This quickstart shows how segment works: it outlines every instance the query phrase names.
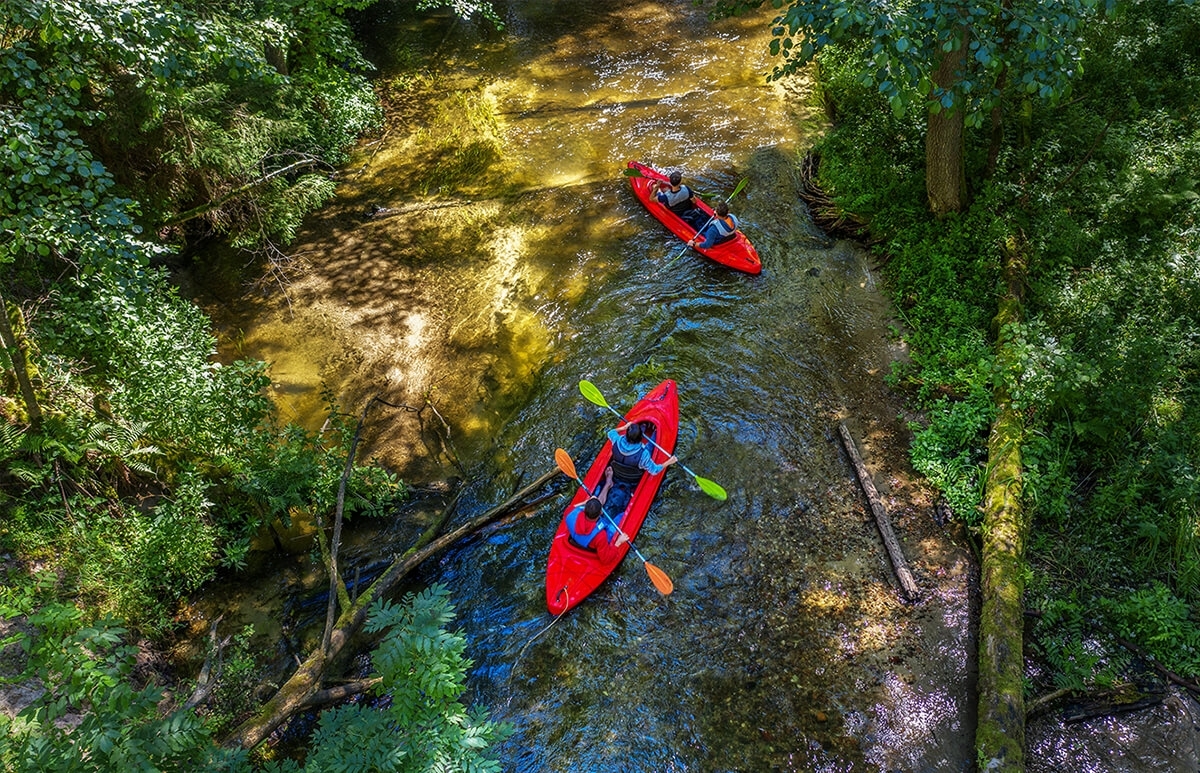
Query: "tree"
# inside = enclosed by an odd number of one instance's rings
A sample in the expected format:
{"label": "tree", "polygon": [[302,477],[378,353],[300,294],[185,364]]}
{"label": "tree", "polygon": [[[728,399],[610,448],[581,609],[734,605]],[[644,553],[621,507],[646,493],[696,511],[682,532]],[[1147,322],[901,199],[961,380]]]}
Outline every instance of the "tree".
{"label": "tree", "polygon": [[[1010,86],[1023,98],[1033,97],[1055,103],[1069,96],[1072,82],[1082,70],[1079,26],[1096,11],[1101,0],[932,0],[891,4],[865,4],[847,0],[794,0],[774,20],[771,53],[784,59],[772,72],[772,79],[794,73],[816,59],[822,49],[833,44],[857,47],[861,53],[860,81],[875,86],[898,117],[915,111],[926,115],[926,187],[930,211],[937,217],[961,210],[966,205],[963,129],[980,127],[986,119],[1000,120],[999,109]],[[716,13],[738,13],[761,6],[765,0],[718,0]],[[783,6],[782,0],[772,0],[776,9]]]}

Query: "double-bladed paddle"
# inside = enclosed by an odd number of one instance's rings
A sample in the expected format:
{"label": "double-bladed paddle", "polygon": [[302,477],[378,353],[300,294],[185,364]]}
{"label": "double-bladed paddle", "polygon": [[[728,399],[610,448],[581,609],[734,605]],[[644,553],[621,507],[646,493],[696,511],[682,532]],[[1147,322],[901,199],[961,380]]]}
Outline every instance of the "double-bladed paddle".
{"label": "double-bladed paddle", "polygon": [[[660,569],[648,561],[637,548],[629,537],[611,517],[602,505],[601,511],[603,516],[617,531],[626,540],[630,547],[643,562],[646,571],[657,590],[664,595],[670,595],[673,590],[673,584],[670,578]],[[583,481],[577,474],[572,458],[564,449],[558,448],[555,452],[555,458],[558,468],[566,475],[575,480],[584,491],[590,493]]]}
{"label": "double-bladed paddle", "polygon": [[[720,485],[713,481],[700,476],[679,461],[678,466],[692,476],[702,491],[715,499],[722,501],[727,500],[727,493]],[[602,394],[595,385],[586,380],[580,380],[579,388],[583,396],[592,403],[607,409],[623,420],[626,418],[609,405]],[[670,452],[660,446],[653,439],[648,437],[649,442],[663,452],[671,456]]]}
{"label": "double-bladed paddle", "polygon": [[[743,178],[728,197],[725,200],[726,204],[730,201],[744,188],[748,181],[748,178]],[[714,212],[705,223],[705,224],[696,231],[696,238],[700,237],[703,232],[713,221],[716,217],[715,209]],[[685,245],[684,249],[670,260],[666,265],[669,266],[685,254],[691,245]]]}

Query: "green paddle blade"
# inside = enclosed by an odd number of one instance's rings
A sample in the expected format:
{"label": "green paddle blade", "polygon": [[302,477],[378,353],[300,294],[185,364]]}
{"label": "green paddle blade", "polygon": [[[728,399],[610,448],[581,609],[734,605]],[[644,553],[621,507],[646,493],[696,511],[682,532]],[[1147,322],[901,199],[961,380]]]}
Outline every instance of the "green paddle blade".
{"label": "green paddle blade", "polygon": [[628,167],[623,172],[624,176],[631,177],[646,177],[639,169],[632,167]]}
{"label": "green paddle blade", "polygon": [[743,178],[735,188],[726,201],[730,200],[734,197],[744,188],[748,181],[748,178]]}
{"label": "green paddle blade", "polygon": [[586,399],[595,404],[602,407],[609,408],[609,406],[601,392],[590,382],[582,379],[579,383],[579,388],[581,393]]}
{"label": "green paddle blade", "polygon": [[727,498],[727,493],[720,485],[713,481],[699,476],[693,476],[696,482],[704,493],[719,501],[725,501]]}

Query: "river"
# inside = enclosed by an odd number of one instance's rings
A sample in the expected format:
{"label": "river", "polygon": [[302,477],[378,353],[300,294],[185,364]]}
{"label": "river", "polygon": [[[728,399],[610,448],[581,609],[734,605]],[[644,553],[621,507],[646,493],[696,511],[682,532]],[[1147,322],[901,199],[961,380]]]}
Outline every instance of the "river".
{"label": "river", "polygon": [[[424,569],[420,581],[449,585],[473,662],[468,695],[515,729],[498,750],[506,771],[968,771],[973,765],[973,559],[960,533],[936,520],[930,494],[906,466],[909,414],[883,383],[892,362],[904,356],[870,255],[816,231],[800,198],[797,162],[824,124],[805,78],[768,84],[770,13],[712,23],[687,0],[536,0],[502,5],[503,32],[437,15],[418,22],[382,3],[360,25],[392,108],[387,130],[364,144],[342,174],[337,200],[310,218],[279,279],[266,278],[251,289],[221,290],[211,277],[199,298],[223,331],[225,352],[271,362],[273,396],[285,417],[316,429],[323,422],[323,388],[354,416],[373,394],[421,412],[375,407],[368,419],[365,450],[432,495],[390,523],[356,523],[342,565],[371,567],[402,548],[437,501],[435,482],[462,479],[467,487],[456,519],[483,511],[553,466],[554,449],[566,448],[583,469],[613,418],[580,396],[578,381],[591,380],[619,410],[667,377],[680,383],[680,456],[688,467],[729,490],[725,503],[708,498],[679,469],[671,469],[636,543],[675,583],[673,595],[659,596],[633,554],[591,598],[558,620],[545,611],[544,575],[548,546],[570,489],[524,520],[465,544]],[[761,276],[738,274],[689,253],[635,200],[621,171],[631,158],[679,171],[712,202],[748,182],[731,206],[764,261]],[[277,563],[256,588],[223,592],[221,602],[280,642],[280,660],[306,643],[304,602],[324,584],[304,553]],[[837,434],[840,420],[851,429],[879,487],[922,593],[914,603],[903,601],[872,517]],[[439,64],[419,77],[405,66],[428,57]]]}

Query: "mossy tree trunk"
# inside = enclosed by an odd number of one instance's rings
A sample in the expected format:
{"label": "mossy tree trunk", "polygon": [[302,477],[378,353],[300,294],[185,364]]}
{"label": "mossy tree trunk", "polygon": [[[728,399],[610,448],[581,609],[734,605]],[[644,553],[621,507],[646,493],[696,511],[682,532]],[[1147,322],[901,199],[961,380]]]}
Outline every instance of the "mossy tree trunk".
{"label": "mossy tree trunk", "polygon": [[41,427],[42,413],[33,382],[36,372],[29,354],[29,348],[25,333],[24,318],[19,307],[15,303],[10,307],[2,292],[0,292],[0,342],[7,354],[26,408],[26,415],[30,425],[35,431]]}
{"label": "mossy tree trunk", "polygon": [[1009,773],[1024,771],[1025,729],[1023,634],[1025,575],[1024,555],[1029,523],[1021,502],[1022,485],[1021,448],[1024,430],[1023,415],[1013,401],[1008,387],[1019,375],[1019,362],[1009,339],[1012,326],[1022,320],[1023,258],[1012,239],[1005,248],[1005,282],[1007,286],[994,321],[997,338],[997,359],[1000,372],[994,395],[997,412],[988,441],[988,474],[985,482],[981,584],[982,602],[979,631],[979,702],[976,744],[981,770]]}

